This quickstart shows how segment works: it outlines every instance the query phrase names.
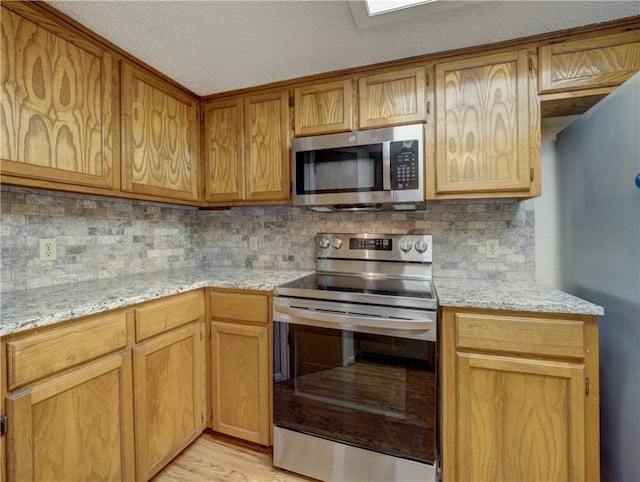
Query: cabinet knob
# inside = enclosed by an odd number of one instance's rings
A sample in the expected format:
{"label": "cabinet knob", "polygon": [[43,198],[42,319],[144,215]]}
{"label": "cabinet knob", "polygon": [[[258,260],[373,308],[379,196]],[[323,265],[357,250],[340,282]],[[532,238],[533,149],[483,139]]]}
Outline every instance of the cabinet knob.
{"label": "cabinet knob", "polygon": [[636,176],[635,181],[635,183],[636,187],[640,189],[640,173]]}

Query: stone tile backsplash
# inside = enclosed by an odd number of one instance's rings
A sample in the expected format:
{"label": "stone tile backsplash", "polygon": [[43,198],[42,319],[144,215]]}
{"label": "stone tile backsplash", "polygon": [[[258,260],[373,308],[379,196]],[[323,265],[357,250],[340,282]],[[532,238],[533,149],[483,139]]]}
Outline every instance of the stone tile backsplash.
{"label": "stone tile backsplash", "polygon": [[[426,210],[421,212],[341,213],[322,214],[286,206],[248,207],[211,211],[173,205],[6,186],[1,186],[0,260],[2,292],[208,264],[243,267],[292,270],[312,270],[315,262],[313,240],[317,232],[357,232],[394,233],[415,232],[432,234],[434,241],[434,276],[511,280],[534,280],[534,214],[532,201],[518,202],[511,200],[429,202]],[[56,238],[58,259],[54,261],[39,261],[39,238]],[[497,239],[499,243],[498,259],[486,258],[485,239]],[[258,251],[249,250],[251,236],[257,239]]]}

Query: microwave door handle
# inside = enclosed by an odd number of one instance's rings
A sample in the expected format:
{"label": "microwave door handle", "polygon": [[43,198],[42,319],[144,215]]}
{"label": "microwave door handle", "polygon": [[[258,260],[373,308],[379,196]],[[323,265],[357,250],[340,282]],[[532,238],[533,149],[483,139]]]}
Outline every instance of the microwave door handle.
{"label": "microwave door handle", "polygon": [[352,326],[363,328],[391,329],[396,330],[414,330],[425,331],[433,328],[433,320],[425,319],[400,320],[396,319],[392,320],[361,315],[345,314],[335,314],[322,311],[316,311],[281,305],[276,305],[275,310],[279,312],[290,316],[294,319],[290,323],[330,328],[339,329],[348,329]]}
{"label": "microwave door handle", "polygon": [[383,181],[383,191],[391,191],[391,158],[390,152],[391,142],[387,141],[382,143]]}

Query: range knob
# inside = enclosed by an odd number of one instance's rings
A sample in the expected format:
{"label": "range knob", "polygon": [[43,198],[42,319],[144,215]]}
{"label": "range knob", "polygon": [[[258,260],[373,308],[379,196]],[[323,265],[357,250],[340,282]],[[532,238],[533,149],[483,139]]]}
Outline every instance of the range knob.
{"label": "range knob", "polygon": [[415,244],[415,248],[418,253],[424,253],[428,248],[428,244],[426,241],[422,240],[418,240]]}
{"label": "range knob", "polygon": [[330,241],[328,238],[324,237],[323,237],[319,239],[318,243],[319,247],[323,249],[327,249],[330,245]]}
{"label": "range knob", "polygon": [[334,249],[339,249],[341,248],[343,243],[342,239],[338,238],[334,238],[331,243],[331,244]]}
{"label": "range knob", "polygon": [[402,252],[409,252],[412,248],[412,244],[410,240],[406,239],[402,239],[400,242],[399,247]]}

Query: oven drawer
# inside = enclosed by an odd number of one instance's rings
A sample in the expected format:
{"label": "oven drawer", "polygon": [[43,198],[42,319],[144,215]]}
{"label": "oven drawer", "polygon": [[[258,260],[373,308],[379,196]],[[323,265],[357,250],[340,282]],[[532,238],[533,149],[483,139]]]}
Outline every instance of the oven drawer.
{"label": "oven drawer", "polygon": [[460,349],[476,349],[508,353],[533,354],[543,356],[584,359],[585,342],[584,337],[584,325],[582,320],[560,317],[504,315],[490,313],[464,312],[457,312],[455,316],[456,330],[456,347]]}

